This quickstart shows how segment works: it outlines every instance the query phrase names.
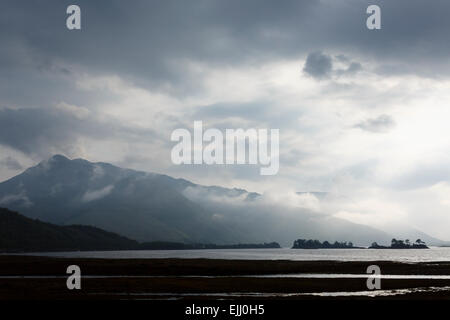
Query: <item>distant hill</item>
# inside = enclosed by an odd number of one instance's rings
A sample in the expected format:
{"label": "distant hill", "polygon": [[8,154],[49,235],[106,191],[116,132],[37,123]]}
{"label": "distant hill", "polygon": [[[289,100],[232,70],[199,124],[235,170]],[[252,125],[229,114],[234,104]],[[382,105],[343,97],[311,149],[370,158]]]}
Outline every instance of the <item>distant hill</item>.
{"label": "distant hill", "polygon": [[143,250],[190,250],[213,249],[274,249],[278,249],[282,247],[276,242],[257,244],[239,244],[227,245],[205,244],[190,244],[171,242],[149,242],[147,243],[142,243],[139,247]]}
{"label": "distant hill", "polygon": [[18,213],[5,208],[0,208],[0,252],[16,252],[71,251],[126,250],[169,250],[173,249],[180,250],[205,249],[241,249],[280,248],[279,244],[275,242],[268,243],[219,245],[213,244],[195,244],[171,242],[150,242],[140,243],[114,233],[105,231],[95,227],[79,225],[60,226],[31,219],[24,216]]}
{"label": "distant hill", "polygon": [[59,226],[27,218],[17,213],[4,208],[0,208],[0,252],[20,252],[43,251],[62,251],[85,250],[106,250],[135,249],[139,246],[137,242],[107,231],[94,227],[77,225],[65,226]]}

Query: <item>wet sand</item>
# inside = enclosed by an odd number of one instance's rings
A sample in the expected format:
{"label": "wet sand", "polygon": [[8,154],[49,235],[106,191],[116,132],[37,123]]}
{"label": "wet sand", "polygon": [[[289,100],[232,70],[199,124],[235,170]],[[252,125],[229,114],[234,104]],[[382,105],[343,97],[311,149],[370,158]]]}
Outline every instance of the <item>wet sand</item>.
{"label": "wet sand", "polygon": [[[380,266],[382,274],[413,275],[450,275],[450,262],[422,263],[403,263],[384,261],[372,262],[300,261],[256,261],[234,260],[184,259],[101,259],[56,258],[29,256],[0,256],[0,276],[45,276],[49,278],[0,278],[0,300],[88,300],[133,299],[168,299],[173,298],[186,300],[195,299],[207,300],[228,299],[262,300],[267,299],[297,300],[320,299],[429,299],[433,300],[450,299],[450,279],[382,279],[380,288],[384,291],[410,288],[449,287],[449,289],[403,293],[398,295],[376,296],[324,296],[310,295],[322,293],[368,291],[365,278],[352,279],[346,278],[327,279],[313,278],[259,278],[254,275],[309,273],[327,274],[365,274],[368,266],[374,264]],[[66,286],[66,268],[70,265],[79,265],[82,274],[82,290],[68,290]],[[92,276],[115,276],[108,278],[83,277],[87,275]],[[213,276],[208,278],[198,276]]]}

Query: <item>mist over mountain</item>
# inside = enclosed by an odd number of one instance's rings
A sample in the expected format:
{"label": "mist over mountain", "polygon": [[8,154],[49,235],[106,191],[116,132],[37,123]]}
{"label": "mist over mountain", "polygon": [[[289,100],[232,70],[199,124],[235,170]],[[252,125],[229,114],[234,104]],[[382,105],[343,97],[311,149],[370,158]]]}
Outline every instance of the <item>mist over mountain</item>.
{"label": "mist over mountain", "polygon": [[[296,204],[296,199],[289,200],[283,199],[279,200],[240,189],[230,189],[213,186],[201,186],[183,179],[177,179],[164,175],[119,168],[107,163],[94,163],[81,159],[70,160],[63,156],[57,155],[0,184],[0,206],[19,211],[28,217],[61,225],[81,224],[94,226],[140,241],[170,241],[192,243],[215,243],[219,244],[244,243],[256,243],[276,241],[288,247],[296,238],[329,239],[340,241],[351,241],[358,245],[368,245],[372,242],[385,243],[389,242],[393,235],[373,228],[315,212],[308,205],[304,206]],[[422,234],[422,240],[429,242],[432,238]],[[312,194],[311,201],[318,201]],[[305,195],[299,192],[295,197]]]}

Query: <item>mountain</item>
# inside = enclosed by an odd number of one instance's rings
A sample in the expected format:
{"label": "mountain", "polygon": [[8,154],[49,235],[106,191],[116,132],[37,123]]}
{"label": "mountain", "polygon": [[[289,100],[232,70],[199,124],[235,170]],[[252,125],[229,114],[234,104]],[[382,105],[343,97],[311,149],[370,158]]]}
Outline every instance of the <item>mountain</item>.
{"label": "mountain", "polygon": [[157,241],[166,241],[190,243],[214,243],[219,244],[277,242],[285,246],[291,246],[293,239],[304,238],[339,241],[351,241],[357,245],[368,245],[374,241],[387,244],[393,236],[368,226],[355,224],[348,221],[316,213],[304,208],[292,207],[284,203],[268,202],[259,194],[240,189],[230,189],[214,186],[210,187],[198,185],[183,179],[177,179],[164,175],[120,168],[106,163],[94,163],[81,159],[71,160],[63,156],[57,155],[0,184],[0,205],[21,212],[27,217],[61,225],[81,224],[95,226],[142,242]]}
{"label": "mountain", "polygon": [[191,184],[184,180],[178,180],[165,176],[123,169],[104,163],[93,163],[80,159],[70,160],[62,156],[55,156],[31,168],[21,174],[5,182],[0,184],[0,205],[19,211],[28,217],[58,224],[76,224],[91,225],[122,234],[134,239],[145,241],[159,240],[203,242],[208,239],[224,240],[221,235],[227,232],[210,222],[210,214],[184,197],[180,191]]}
{"label": "mountain", "polygon": [[59,226],[27,218],[17,213],[4,208],[0,208],[0,252],[31,251],[51,251],[86,250],[103,250],[134,249],[138,246],[137,242],[110,232],[105,231],[94,227],[77,225],[65,226]]}

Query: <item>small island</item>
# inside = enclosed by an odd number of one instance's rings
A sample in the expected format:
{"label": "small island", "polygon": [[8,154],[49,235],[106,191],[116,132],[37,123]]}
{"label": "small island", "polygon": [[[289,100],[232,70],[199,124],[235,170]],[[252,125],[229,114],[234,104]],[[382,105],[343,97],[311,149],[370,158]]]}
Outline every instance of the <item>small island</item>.
{"label": "small island", "polygon": [[409,239],[404,240],[398,240],[394,238],[394,239],[391,240],[391,246],[385,246],[379,245],[375,242],[368,248],[371,249],[429,249],[425,242],[420,239],[418,239],[413,243],[410,242]]}
{"label": "small island", "polygon": [[[333,243],[326,241],[322,242],[318,240],[307,239],[296,239],[293,244],[292,249],[363,249],[367,247],[362,247],[354,246],[352,242],[340,242],[336,241]],[[391,241],[391,246],[386,246],[380,245],[376,242],[373,242],[369,249],[429,249],[425,242],[420,239],[418,239],[412,244],[409,239],[403,240],[398,240],[394,238]]]}
{"label": "small island", "polygon": [[352,242],[340,242],[336,241],[333,243],[327,242],[329,241],[324,241],[323,243],[318,240],[314,240],[308,239],[310,240],[302,239],[298,239],[294,241],[292,249],[356,249],[360,247],[355,247]]}

